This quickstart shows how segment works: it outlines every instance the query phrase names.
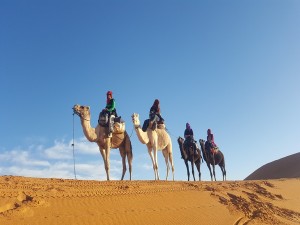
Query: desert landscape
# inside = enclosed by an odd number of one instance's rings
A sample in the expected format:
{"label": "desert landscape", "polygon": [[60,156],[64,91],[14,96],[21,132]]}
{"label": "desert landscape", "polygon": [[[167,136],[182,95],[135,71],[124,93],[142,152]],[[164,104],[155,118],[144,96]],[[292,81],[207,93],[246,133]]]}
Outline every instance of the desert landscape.
{"label": "desert landscape", "polygon": [[[15,176],[0,176],[0,224],[10,225],[14,224],[37,225],[71,224],[75,225],[110,224],[173,224],[230,224],[234,225],[249,224],[300,224],[300,178],[289,178],[287,173],[280,173],[286,178],[274,179],[258,179],[235,181],[219,181],[215,182],[205,181],[153,181],[145,180],[123,181],[104,181],[38,178]],[[272,165],[278,166],[282,162],[281,168],[289,168],[286,163],[292,162],[300,153],[291,156],[289,161],[285,158],[268,164],[268,172]],[[260,170],[260,177],[264,170]]]}

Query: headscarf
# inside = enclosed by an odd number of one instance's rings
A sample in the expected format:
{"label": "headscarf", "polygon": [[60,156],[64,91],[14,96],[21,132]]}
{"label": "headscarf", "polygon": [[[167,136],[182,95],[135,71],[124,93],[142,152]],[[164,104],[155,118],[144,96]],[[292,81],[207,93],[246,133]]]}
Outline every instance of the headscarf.
{"label": "headscarf", "polygon": [[189,123],[186,123],[186,129],[188,130],[192,129],[191,128]]}
{"label": "headscarf", "polygon": [[160,100],[156,99],[155,100],[152,107],[156,108],[158,114],[159,112],[160,114],[160,110],[159,101]]}
{"label": "headscarf", "polygon": [[207,132],[208,135],[212,134],[211,133],[211,129],[208,129]]}
{"label": "headscarf", "polygon": [[108,104],[110,102],[110,98],[109,100],[108,95],[111,95],[112,97],[112,91],[108,91],[107,94],[107,98],[106,103]]}

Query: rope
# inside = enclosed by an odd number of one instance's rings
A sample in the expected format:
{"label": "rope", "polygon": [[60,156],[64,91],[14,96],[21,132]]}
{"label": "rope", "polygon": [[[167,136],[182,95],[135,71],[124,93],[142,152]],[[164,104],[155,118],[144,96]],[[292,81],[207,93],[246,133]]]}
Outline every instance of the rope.
{"label": "rope", "polygon": [[129,137],[131,138],[131,137],[133,133],[133,127],[131,133]]}
{"label": "rope", "polygon": [[72,145],[73,149],[73,159],[74,167],[74,171],[75,181],[77,179],[76,175],[75,162],[75,154],[74,145],[75,147],[74,140],[74,132],[75,134],[74,129],[74,112],[73,115],[73,141]]}

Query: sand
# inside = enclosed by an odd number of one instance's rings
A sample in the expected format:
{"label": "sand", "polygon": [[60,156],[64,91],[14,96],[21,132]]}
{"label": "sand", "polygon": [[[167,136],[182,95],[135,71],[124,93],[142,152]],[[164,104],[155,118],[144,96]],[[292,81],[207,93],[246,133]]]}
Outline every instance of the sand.
{"label": "sand", "polygon": [[41,225],[70,224],[74,225],[111,224],[141,224],[145,225],[162,224],[166,225],[183,224],[206,224],[210,225],[217,224],[231,224],[235,225],[246,224],[300,224],[300,178],[289,179],[267,180],[214,182],[202,181],[193,182],[177,181],[97,181],[37,178],[10,176],[0,176],[0,225],[7,225],[14,224]]}

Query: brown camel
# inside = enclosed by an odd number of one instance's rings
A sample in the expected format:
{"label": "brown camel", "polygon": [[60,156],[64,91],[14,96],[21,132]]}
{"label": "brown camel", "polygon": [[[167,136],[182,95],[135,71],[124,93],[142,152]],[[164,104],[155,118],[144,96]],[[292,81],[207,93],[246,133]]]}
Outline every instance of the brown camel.
{"label": "brown camel", "polygon": [[74,105],[73,109],[74,113],[80,117],[81,123],[85,137],[91,142],[96,142],[98,146],[104,162],[107,178],[107,180],[110,180],[109,174],[110,164],[110,152],[111,148],[119,148],[120,154],[122,158],[122,162],[123,168],[121,180],[123,180],[126,172],[126,156],[127,158],[129,167],[130,181],[132,177],[132,160],[133,158],[131,141],[125,129],[125,123],[120,123],[114,122],[114,131],[112,137],[108,137],[108,127],[103,127],[98,124],[95,128],[91,127],[90,121],[91,115],[89,106]]}
{"label": "brown camel", "polygon": [[182,137],[178,137],[177,141],[178,141],[179,146],[181,154],[186,166],[188,178],[188,182],[190,179],[190,174],[189,170],[188,161],[192,162],[191,163],[192,172],[194,180],[195,182],[194,167],[194,163],[196,166],[198,171],[199,177],[199,182],[201,179],[201,174],[200,167],[201,159],[202,157],[199,149],[197,149],[197,145],[190,146],[189,149],[185,149],[184,146],[184,140]]}
{"label": "brown camel", "polygon": [[162,150],[163,155],[165,159],[166,166],[167,168],[166,179],[167,181],[169,170],[169,162],[171,165],[173,176],[173,181],[174,179],[174,170],[172,150],[172,144],[171,139],[165,128],[164,124],[159,125],[155,130],[153,130],[149,128],[147,128],[146,132],[143,131],[140,126],[139,114],[133,113],[132,118],[133,124],[138,138],[141,143],[146,145],[148,149],[148,152],[151,158],[153,166],[155,178],[155,180],[159,180],[158,163],[157,156],[157,152],[158,150]]}
{"label": "brown camel", "polygon": [[[219,165],[221,169],[223,177],[223,181],[226,180],[226,179],[225,159],[223,153],[219,150],[215,153],[211,153],[209,143],[206,141],[202,139],[199,140],[199,141],[204,159],[206,162],[210,172],[211,180],[212,182],[213,180],[213,175],[216,182],[215,167],[215,165]],[[211,165],[213,169],[213,173],[212,175],[211,167]]]}

